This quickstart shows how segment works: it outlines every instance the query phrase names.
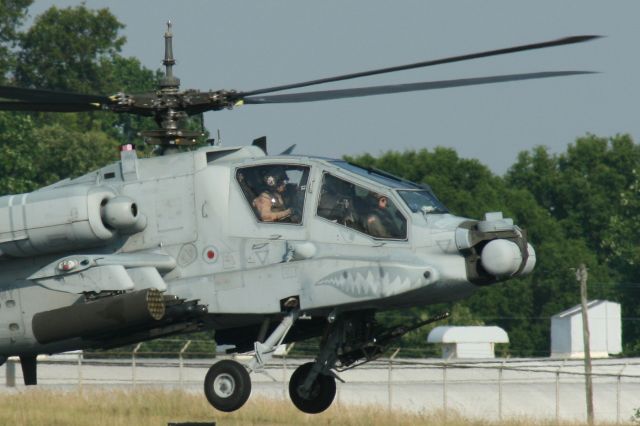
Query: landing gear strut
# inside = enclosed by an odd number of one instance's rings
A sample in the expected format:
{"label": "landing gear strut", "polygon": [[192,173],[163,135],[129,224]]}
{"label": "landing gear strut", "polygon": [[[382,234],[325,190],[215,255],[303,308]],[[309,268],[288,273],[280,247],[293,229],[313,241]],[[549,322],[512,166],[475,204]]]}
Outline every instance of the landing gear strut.
{"label": "landing gear strut", "polygon": [[[447,313],[422,321],[395,327],[382,327],[375,320],[375,311],[356,311],[330,317],[320,345],[320,351],[315,361],[303,364],[294,371],[289,383],[289,393],[292,401],[297,408],[306,413],[315,414],[326,410],[332,403],[336,394],[336,379],[341,380],[334,371],[340,372],[378,358],[389,346],[403,335],[426,324],[449,317]],[[300,311],[292,310],[287,314],[264,342],[255,342],[253,358],[246,367],[234,360],[223,360],[213,365],[206,376],[204,388],[207,399],[217,409],[228,412],[236,410],[243,406],[251,393],[251,383],[248,371],[260,371],[277,346],[283,342],[287,334],[298,318]]]}
{"label": "landing gear strut", "polygon": [[298,311],[292,311],[282,319],[281,324],[275,329],[264,343],[255,342],[255,356],[246,367],[234,360],[223,360],[216,363],[210,368],[205,378],[204,391],[209,403],[218,410],[228,412],[234,411],[242,407],[249,398],[251,391],[251,382],[248,371],[258,371],[263,368],[264,364],[272,355],[276,347],[280,344],[295,321],[298,317]]}
{"label": "landing gear strut", "polygon": [[442,314],[424,321],[419,321],[408,325],[389,328],[381,327],[375,320],[374,311],[361,311],[344,314],[336,317],[328,325],[320,346],[320,352],[314,362],[304,364],[297,368],[290,379],[289,388],[290,397],[297,408],[304,412],[314,414],[324,411],[331,405],[336,393],[336,379],[341,380],[334,371],[343,371],[377,358],[382,355],[389,345],[408,332],[431,322],[437,321],[448,317],[448,313]]}

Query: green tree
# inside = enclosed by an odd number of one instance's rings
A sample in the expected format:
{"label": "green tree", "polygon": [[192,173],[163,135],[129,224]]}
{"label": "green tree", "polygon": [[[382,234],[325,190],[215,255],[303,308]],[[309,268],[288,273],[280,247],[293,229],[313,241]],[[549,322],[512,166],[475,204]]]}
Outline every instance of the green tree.
{"label": "green tree", "polygon": [[[521,153],[517,161],[507,174],[508,182],[515,187],[526,188],[534,195],[539,204],[549,211],[562,225],[568,235],[572,237],[584,237],[591,249],[598,254],[599,260],[608,264],[619,266],[623,263],[635,264],[639,261],[637,248],[640,241],[640,233],[630,233],[635,227],[638,211],[636,202],[638,193],[637,174],[640,169],[640,149],[627,134],[605,139],[588,134],[569,146],[565,154],[550,155],[545,148],[540,147],[531,152]],[[626,244],[622,247],[621,232],[626,232]],[[621,225],[632,227],[622,231]]]}
{"label": "green tree", "polygon": [[28,7],[32,4],[33,0],[0,0],[0,83],[4,83],[7,78],[7,74],[15,69],[15,47],[18,42],[18,30],[22,24],[27,15]]}
{"label": "green tree", "polygon": [[[18,46],[15,53],[20,59],[10,71],[14,85],[87,93],[109,94],[121,91],[133,93],[153,90],[159,74],[143,67],[138,59],[122,57],[119,52],[125,40],[118,32],[124,27],[107,9],[92,11],[83,6],[63,9],[51,8],[35,19],[34,24],[23,33],[15,31],[1,34]],[[142,143],[136,134],[143,129],[156,128],[152,119],[104,112],[84,113],[17,113],[3,112],[0,117],[0,125],[3,130],[0,140],[1,157],[0,162],[0,194],[29,191],[67,177],[77,176],[117,159],[115,146],[124,142]]]}
{"label": "green tree", "polygon": [[[634,285],[626,284],[638,282],[637,265],[639,261],[640,233],[638,192],[640,188],[637,177],[640,166],[640,149],[627,134],[608,138],[586,135],[569,146],[566,153],[552,155],[543,147],[536,148],[530,152],[523,152],[507,174],[506,179],[511,186],[530,191],[540,206],[554,218],[567,239],[539,247],[556,263],[552,268],[537,267],[548,276],[560,268],[575,267],[582,262],[586,262],[590,270],[590,298],[606,297],[611,300],[622,302],[623,318],[639,318],[640,311],[637,307],[640,297]],[[635,321],[624,321],[624,340],[631,345],[640,338],[640,328]],[[549,286],[559,296],[570,293],[556,286]],[[567,283],[576,286],[575,279],[565,271]],[[568,257],[565,249],[571,249],[574,254]]]}
{"label": "green tree", "polygon": [[38,128],[34,132],[34,136],[39,142],[33,160],[39,171],[38,180],[45,184],[51,184],[66,178],[72,178],[101,167],[110,162],[118,160],[118,147],[120,142],[99,129],[87,130],[70,129],[61,124],[53,124]]}
{"label": "green tree", "polygon": [[29,115],[0,112],[0,195],[26,192],[39,187],[38,170],[37,166],[32,160],[33,153],[36,151],[37,141],[34,136],[35,124]]}
{"label": "green tree", "polygon": [[110,60],[118,54],[126,39],[117,33],[124,27],[106,8],[94,11],[88,9],[84,6],[62,9],[52,7],[36,18],[33,25],[21,36],[20,49],[15,74],[16,83],[23,87],[29,87],[87,93],[106,93],[106,88],[102,64],[103,60]]}

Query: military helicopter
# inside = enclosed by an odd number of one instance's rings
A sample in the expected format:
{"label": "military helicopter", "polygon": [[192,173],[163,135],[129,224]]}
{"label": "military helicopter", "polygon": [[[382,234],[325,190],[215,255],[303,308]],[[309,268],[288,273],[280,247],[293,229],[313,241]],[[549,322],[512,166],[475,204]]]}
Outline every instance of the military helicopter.
{"label": "military helicopter", "polygon": [[106,96],[0,86],[1,110],[59,112],[108,111],[153,117],[159,127],[142,135],[164,155],[138,159],[134,145],[122,145],[119,161],[77,178],[67,179],[30,193],[0,196],[0,365],[10,356],[19,356],[26,386],[37,384],[37,355],[89,348],[110,348],[180,333],[214,329],[218,345],[232,345],[232,353],[250,352],[251,360],[244,364],[230,358],[214,363],[204,378],[204,393],[213,407],[226,412],[241,408],[251,393],[250,372],[260,371],[279,344],[321,336],[317,358],[295,369],[288,387],[294,405],[305,413],[319,413],[329,407],[334,399],[339,372],[379,357],[387,347],[410,330],[446,317],[447,313],[419,322],[390,327],[376,321],[376,311],[454,301],[467,297],[483,286],[531,273],[537,256],[524,231],[499,212],[487,212],[481,221],[455,216],[440,202],[430,187],[341,160],[292,155],[290,151],[268,156],[264,137],[246,146],[211,145],[184,152],[175,148],[195,144],[201,134],[181,127],[188,116],[251,104],[304,102],[584,74],[580,71],[541,72],[441,81],[267,95],[276,92],[374,75],[588,41],[598,36],[578,36],[248,91],[179,91],[179,80],[174,75],[171,24],[165,34],[165,73],[155,92]]}

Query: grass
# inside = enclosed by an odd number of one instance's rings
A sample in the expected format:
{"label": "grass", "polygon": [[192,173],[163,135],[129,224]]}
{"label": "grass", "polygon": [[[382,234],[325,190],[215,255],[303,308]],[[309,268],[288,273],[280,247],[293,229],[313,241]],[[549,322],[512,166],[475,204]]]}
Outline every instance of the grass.
{"label": "grass", "polygon": [[[364,426],[389,425],[400,426],[404,425],[491,426],[499,425],[530,426],[553,426],[555,422],[538,422],[525,419],[511,419],[503,423],[468,419],[449,413],[446,424],[441,412],[418,414],[399,412],[391,412],[379,407],[334,405],[324,413],[317,415],[309,415],[299,412],[290,402],[254,397],[241,409],[233,413],[222,413],[211,408],[201,394],[184,392],[179,390],[160,390],[156,388],[139,388],[135,390],[87,390],[59,391],[26,388],[19,391],[0,394],[0,425],[48,425],[73,426],[77,425],[108,426],[132,425],[141,426],[164,426],[171,422],[216,422],[216,425],[341,425]],[[562,426],[575,426],[580,423],[561,423]]]}

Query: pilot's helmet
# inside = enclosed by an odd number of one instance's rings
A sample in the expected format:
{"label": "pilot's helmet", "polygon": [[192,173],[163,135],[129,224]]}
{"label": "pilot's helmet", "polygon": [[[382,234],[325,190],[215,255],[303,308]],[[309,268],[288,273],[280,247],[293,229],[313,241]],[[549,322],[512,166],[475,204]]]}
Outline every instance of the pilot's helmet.
{"label": "pilot's helmet", "polygon": [[272,188],[276,188],[281,185],[287,183],[288,179],[286,175],[283,170],[279,169],[271,169],[265,174],[263,178],[264,182],[268,187]]}
{"label": "pilot's helmet", "polygon": [[373,193],[373,196],[376,201],[378,206],[385,206],[385,208],[388,203],[388,196],[384,194],[378,193]]}

